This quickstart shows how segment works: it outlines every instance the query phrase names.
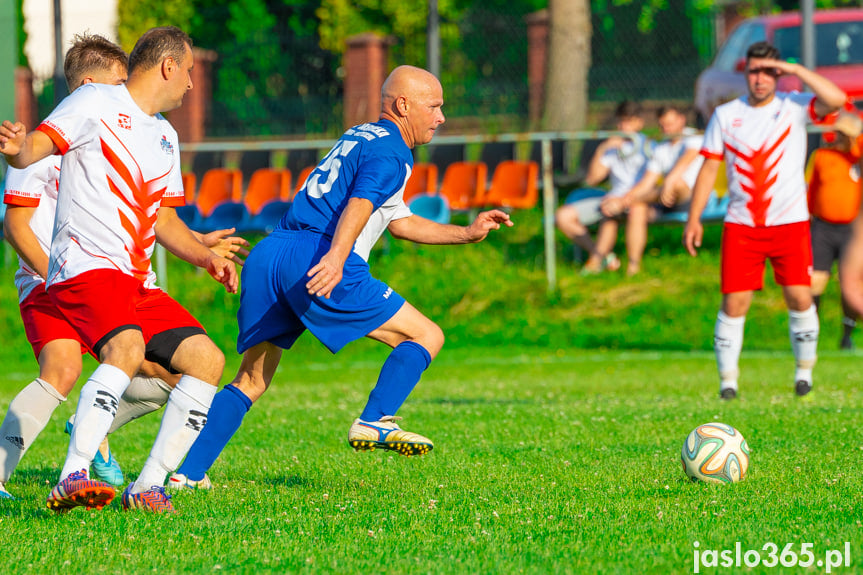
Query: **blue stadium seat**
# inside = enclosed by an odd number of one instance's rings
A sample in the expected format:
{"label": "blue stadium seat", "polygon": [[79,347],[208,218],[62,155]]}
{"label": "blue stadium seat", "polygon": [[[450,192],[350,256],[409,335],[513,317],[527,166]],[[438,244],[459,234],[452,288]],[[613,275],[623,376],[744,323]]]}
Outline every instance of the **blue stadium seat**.
{"label": "blue stadium seat", "polygon": [[259,213],[249,219],[245,227],[245,230],[262,232],[268,234],[272,232],[283,216],[291,206],[291,202],[283,201],[271,201],[264,205],[261,209]]}
{"label": "blue stadium seat", "polygon": [[[711,192],[701,216],[701,222],[712,222],[724,220],[727,211],[730,198],[727,193],[721,197],[717,197],[716,192]],[[686,209],[679,209],[662,214],[656,223],[686,223],[688,219],[688,208]]]}
{"label": "blue stadium seat", "polygon": [[196,204],[187,204],[187,205],[176,207],[176,212],[179,218],[191,229],[197,230],[201,223],[201,216]]}
{"label": "blue stadium seat", "polygon": [[702,221],[713,221],[722,220],[725,218],[730,200],[729,194],[727,193],[719,199],[713,191],[709,198],[701,217]]}
{"label": "blue stadium seat", "polygon": [[244,230],[249,219],[249,215],[245,204],[241,202],[223,202],[215,207],[212,212],[208,217],[202,219],[198,227],[198,231],[205,233],[221,229],[232,228],[236,228],[238,232]]}
{"label": "blue stadium seat", "polygon": [[448,202],[444,196],[436,194],[420,194],[411,199],[409,207],[414,214],[441,224],[446,224],[450,222],[450,210]]}

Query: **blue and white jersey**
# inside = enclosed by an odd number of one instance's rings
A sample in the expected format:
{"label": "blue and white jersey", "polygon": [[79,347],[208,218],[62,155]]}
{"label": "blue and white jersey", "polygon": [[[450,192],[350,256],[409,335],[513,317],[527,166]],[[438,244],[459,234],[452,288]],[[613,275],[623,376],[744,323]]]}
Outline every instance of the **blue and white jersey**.
{"label": "blue and white jersey", "polygon": [[626,134],[621,146],[607,150],[600,160],[601,164],[609,169],[609,189],[608,196],[613,197],[619,197],[625,195],[643,176],[646,170],[648,161],[652,155],[653,149],[653,142],[640,133]]}
{"label": "blue and white jersey", "polygon": [[316,232],[332,240],[340,217],[350,198],[365,198],[373,204],[374,213],[355,244],[355,251],[366,260],[370,249],[391,220],[412,215],[403,202],[403,190],[412,170],[413,158],[395,123],[382,118],[379,122],[359,125],[349,129],[345,133],[310,175],[294,200],[292,206],[279,223],[279,229]]}

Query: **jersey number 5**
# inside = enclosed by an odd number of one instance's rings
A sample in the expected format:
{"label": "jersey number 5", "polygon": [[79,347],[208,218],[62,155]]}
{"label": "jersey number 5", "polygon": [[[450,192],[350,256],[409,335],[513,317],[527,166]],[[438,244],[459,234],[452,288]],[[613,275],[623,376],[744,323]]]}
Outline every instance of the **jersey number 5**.
{"label": "jersey number 5", "polygon": [[[343,141],[337,143],[309,178],[306,185],[306,191],[308,196],[314,198],[320,198],[331,190],[332,186],[338,178],[342,163],[342,158],[346,157],[357,144],[359,142],[353,141]],[[326,180],[321,183],[321,177],[324,175],[318,172],[326,172]]]}

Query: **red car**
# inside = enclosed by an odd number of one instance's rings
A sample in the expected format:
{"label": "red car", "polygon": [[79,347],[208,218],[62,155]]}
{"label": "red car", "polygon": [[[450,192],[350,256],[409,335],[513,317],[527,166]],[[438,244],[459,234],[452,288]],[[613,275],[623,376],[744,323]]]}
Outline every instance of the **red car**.
{"label": "red car", "polygon": [[[784,60],[801,62],[800,18],[799,11],[779,14],[749,18],[740,23],[727,38],[710,66],[701,73],[696,81],[695,92],[696,121],[700,127],[704,127],[715,107],[746,93],[747,89],[744,73],[746,49],[753,43],[766,40],[778,48]],[[834,82],[847,93],[852,100],[857,100],[859,105],[863,104],[863,9],[839,9],[835,10],[816,11],[814,15],[815,33],[816,71]],[[783,91],[804,90],[797,77],[785,76],[779,79],[778,90]]]}

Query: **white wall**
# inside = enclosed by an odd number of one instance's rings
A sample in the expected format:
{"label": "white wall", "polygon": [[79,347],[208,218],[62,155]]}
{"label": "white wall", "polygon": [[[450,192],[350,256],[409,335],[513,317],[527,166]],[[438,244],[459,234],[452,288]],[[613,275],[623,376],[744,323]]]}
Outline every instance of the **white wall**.
{"label": "white wall", "polygon": [[[24,0],[25,29],[28,35],[25,51],[37,80],[37,86],[43,80],[52,76],[55,62],[53,0]],[[62,33],[63,37],[63,54],[67,51],[75,34],[86,32],[103,35],[110,40],[117,41],[116,27],[117,23],[117,0],[61,0]]]}

